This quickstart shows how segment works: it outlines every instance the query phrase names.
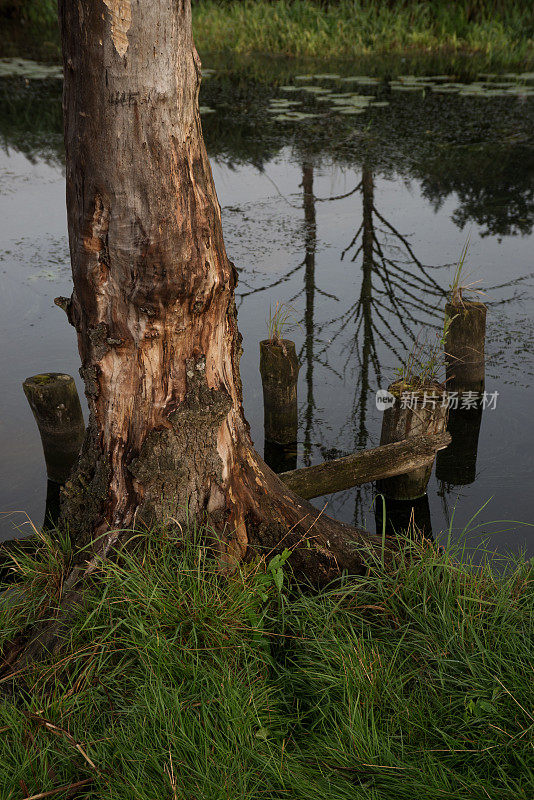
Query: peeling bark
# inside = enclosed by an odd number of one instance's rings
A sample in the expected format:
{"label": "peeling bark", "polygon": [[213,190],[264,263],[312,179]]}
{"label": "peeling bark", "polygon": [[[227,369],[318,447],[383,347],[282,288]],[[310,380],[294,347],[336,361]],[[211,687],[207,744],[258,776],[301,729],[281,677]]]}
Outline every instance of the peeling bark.
{"label": "peeling bark", "polygon": [[64,91],[68,226],[74,289],[71,299],[57,298],[76,329],[90,416],[79,462],[63,493],[62,515],[79,550],[62,584],[62,595],[49,620],[21,633],[1,655],[2,686],[8,690],[25,665],[60,646],[68,631],[71,609],[82,601],[84,581],[103,557],[112,556],[133,527],[145,523],[181,524],[194,517],[210,517],[220,561],[230,569],[237,560],[291,547],[293,568],[320,585],[346,572],[364,572],[368,562],[385,555],[381,538],[331,519],[291,492],[254,451],[243,412],[239,364],[241,345],[234,298],[236,272],[224,249],[219,206],[202,137],[198,104],[200,63],[192,42],[190,0],[139,0],[125,16],[126,0],[59,0],[65,76]]}
{"label": "peeling bark", "polygon": [[[192,41],[190,2],[181,0],[141,0],[133,6],[125,0],[59,2],[65,75],[64,99],[68,221],[74,288],[71,300],[59,299],[76,329],[91,420],[76,474],[65,488],[62,511],[78,543],[85,545],[109,530],[170,519],[180,522],[206,512],[217,525],[222,560],[241,559],[253,550],[267,551],[279,543],[295,545],[308,535],[312,541],[300,566],[316,555],[315,577],[326,580],[341,569],[361,568],[360,543],[375,544],[374,538],[322,516],[311,506],[291,493],[254,452],[243,413],[239,369],[241,342],[237,327],[234,295],[236,272],[225,252],[218,201],[202,137],[198,103],[201,66]],[[100,536],[99,552],[105,553],[116,543],[117,535]]]}

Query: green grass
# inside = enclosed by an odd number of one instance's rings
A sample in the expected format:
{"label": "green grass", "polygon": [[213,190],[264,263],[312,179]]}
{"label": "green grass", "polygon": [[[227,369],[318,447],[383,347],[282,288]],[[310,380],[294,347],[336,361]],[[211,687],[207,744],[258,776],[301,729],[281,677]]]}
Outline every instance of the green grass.
{"label": "green grass", "polygon": [[534,13],[531,5],[520,0],[477,2],[471,0],[420,2],[382,2],[366,0],[340,0],[334,3],[321,4],[312,0],[226,0],[201,0],[194,5],[194,30],[197,47],[204,52],[227,50],[237,53],[263,52],[302,57],[341,58],[357,57],[371,53],[380,53],[451,50],[485,54],[496,64],[518,63],[533,56],[534,48]]}
{"label": "green grass", "polygon": [[[315,0],[193,0],[194,34],[197,47],[202,53],[229,52],[235,54],[266,53],[300,58],[333,59],[361,58],[370,54],[385,56],[422,54],[427,56],[442,53],[452,56],[461,53],[483,57],[483,67],[524,66],[532,62],[534,53],[534,6],[525,0],[344,0],[322,3]],[[16,55],[25,52],[39,58],[57,58],[59,45],[55,0],[0,0],[0,19],[5,30],[0,42],[3,55]]]}
{"label": "green grass", "polygon": [[[526,800],[534,795],[532,762],[533,564],[510,561],[503,573],[458,563],[451,552],[439,553],[432,545],[414,546],[413,558],[401,558],[394,572],[376,566],[366,578],[347,580],[318,594],[297,588],[280,559],[248,566],[228,580],[219,576],[198,535],[186,546],[176,532],[150,533],[146,550],[125,554],[120,564],[104,564],[84,597],[84,606],[72,620],[62,656],[32,668],[25,676],[29,691],[15,702],[4,699],[0,707],[0,798],[16,800],[84,780],[76,798],[127,800],[267,800],[320,797],[336,800],[461,799]],[[0,612],[1,642],[7,642],[48,601],[57,602],[62,572],[71,555],[68,540],[47,540],[38,556],[21,555],[18,568],[26,583],[26,595]]]}
{"label": "green grass", "polygon": [[10,57],[23,55],[45,61],[58,61],[61,57],[57,16],[57,0],[0,0],[0,57]]}

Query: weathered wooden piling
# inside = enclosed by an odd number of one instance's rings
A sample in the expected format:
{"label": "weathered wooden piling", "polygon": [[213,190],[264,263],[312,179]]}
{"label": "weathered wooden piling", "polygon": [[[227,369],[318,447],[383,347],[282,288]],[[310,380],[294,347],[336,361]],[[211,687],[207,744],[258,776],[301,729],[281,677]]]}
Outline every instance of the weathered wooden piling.
{"label": "weathered wooden piling", "polygon": [[297,442],[284,445],[273,442],[266,439],[264,443],[264,462],[276,473],[284,473],[288,471],[296,470],[297,462]]}
{"label": "weathered wooden piling", "polygon": [[485,373],[485,343],[487,306],[483,303],[463,300],[448,302],[445,308],[447,330],[445,348],[447,365],[446,370],[446,385],[448,391],[459,392],[473,391],[480,393],[484,391]]}
{"label": "weathered wooden piling", "polygon": [[462,409],[464,408],[450,409],[447,429],[451,436],[451,442],[448,447],[438,453],[436,463],[436,479],[453,486],[461,486],[468,485],[474,482],[476,475],[476,467],[479,435],[482,417],[482,406],[479,402],[476,408]]}
{"label": "weathered wooden piling", "polygon": [[[432,539],[432,525],[428,494],[424,494],[423,496],[409,500],[401,500],[390,498],[384,498],[384,503],[381,497],[377,497],[375,501],[375,511],[376,533],[381,536],[384,530],[386,536],[404,535],[408,532],[411,536]],[[385,527],[384,524],[384,509],[385,511]]]}
{"label": "weathered wooden piling", "polygon": [[74,379],[69,375],[58,373],[44,373],[27,378],[23,384],[23,389],[35,417],[41,438],[46,465],[48,479],[58,484],[63,484],[68,478],[73,465],[79,453],[85,432],[85,426],[79,398]]}
{"label": "weathered wooden piling", "polygon": [[[441,433],[445,430],[447,421],[447,405],[445,388],[437,382],[413,389],[399,381],[390,385],[389,390],[394,399],[391,406],[384,411],[380,444],[385,445],[403,440],[413,436]],[[401,500],[413,499],[425,495],[432,469],[433,462],[403,474],[377,481],[376,488],[378,492],[389,498]]]}
{"label": "weathered wooden piling", "polygon": [[294,342],[286,339],[269,339],[260,342],[260,370],[263,388],[264,410],[264,429],[266,442],[272,442],[282,445],[288,445],[296,442],[298,429],[297,385],[299,365]]}
{"label": "weathered wooden piling", "polygon": [[429,435],[411,436],[406,440],[355,453],[344,457],[324,462],[320,464],[284,472],[279,477],[293,491],[301,497],[308,499],[340,491],[377,480],[405,473],[424,466],[432,465],[437,451],[446,447],[450,441],[450,435],[446,432]]}

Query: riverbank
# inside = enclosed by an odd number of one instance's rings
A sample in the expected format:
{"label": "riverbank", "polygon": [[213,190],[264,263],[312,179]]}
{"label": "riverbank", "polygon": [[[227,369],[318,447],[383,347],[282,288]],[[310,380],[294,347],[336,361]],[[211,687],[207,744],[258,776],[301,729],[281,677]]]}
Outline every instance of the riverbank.
{"label": "riverbank", "polygon": [[[84,606],[73,618],[63,655],[26,671],[24,703],[5,701],[0,706],[0,796],[10,799],[48,793],[67,798],[71,785],[81,782],[78,797],[151,800],[155,797],[236,800],[324,797],[340,800],[391,798],[527,800],[534,792],[531,756],[533,563],[509,562],[505,571],[460,563],[454,551],[438,552],[434,545],[418,546],[389,573],[376,563],[368,577],[348,580],[319,594],[298,588],[280,556],[247,567],[222,581],[200,538],[185,546],[176,530],[149,534],[147,551],[126,553],[120,565],[103,564],[84,596]],[[0,642],[7,642],[51,600],[55,604],[71,554],[67,539],[44,539],[39,556],[20,555],[16,569],[25,582],[26,594],[14,607],[0,607]]]}
{"label": "riverbank", "polygon": [[[370,55],[411,59],[415,56],[450,58],[477,58],[481,67],[499,69],[520,67],[524,69],[534,63],[534,12],[532,6],[519,0],[460,0],[454,3],[437,0],[431,3],[407,0],[403,3],[349,0],[327,3],[304,0],[198,0],[193,4],[194,32],[197,47],[201,54],[230,53],[241,56],[259,53],[303,59],[359,59]],[[3,0],[0,5],[3,32],[0,38],[0,56],[24,55],[35,58],[52,60],[59,58],[59,38],[56,16],[56,4],[50,0],[26,0],[16,5],[17,11],[8,11],[14,4],[8,0]]]}
{"label": "riverbank", "polygon": [[202,0],[194,5],[194,28],[196,45],[202,52],[231,51],[239,54],[259,52],[296,57],[353,59],[369,55],[396,54],[400,57],[417,53],[484,55],[494,67],[532,62],[534,54],[534,11],[522,2],[472,2],[465,0],[453,3],[445,2],[361,2],[349,0],[322,4],[308,0],[274,0],[253,0],[221,2],[214,0]]}

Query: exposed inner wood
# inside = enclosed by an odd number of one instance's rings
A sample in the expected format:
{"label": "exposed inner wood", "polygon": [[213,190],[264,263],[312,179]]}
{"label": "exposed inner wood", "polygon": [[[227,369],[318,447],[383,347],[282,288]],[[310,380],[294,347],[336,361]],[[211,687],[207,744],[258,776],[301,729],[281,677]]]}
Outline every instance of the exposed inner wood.
{"label": "exposed inner wood", "polygon": [[135,4],[60,0],[65,79],[64,96],[68,222],[74,289],[71,299],[58,299],[76,328],[90,415],[89,427],[76,473],[65,487],[62,511],[78,544],[92,546],[84,551],[90,569],[95,557],[109,553],[126,529],[153,524],[183,524],[193,517],[210,515],[222,561],[231,562],[256,552],[267,553],[282,543],[304,552],[294,555],[294,566],[323,581],[345,569],[363,570],[362,548],[382,547],[378,538],[326,517],[289,490],[254,451],[243,412],[239,364],[241,340],[237,327],[234,294],[237,274],[224,248],[220,211],[202,135],[198,104],[200,64],[192,39],[189,1],[141,0]]}

